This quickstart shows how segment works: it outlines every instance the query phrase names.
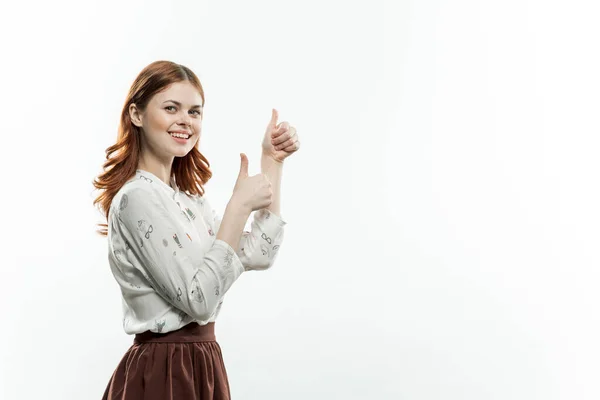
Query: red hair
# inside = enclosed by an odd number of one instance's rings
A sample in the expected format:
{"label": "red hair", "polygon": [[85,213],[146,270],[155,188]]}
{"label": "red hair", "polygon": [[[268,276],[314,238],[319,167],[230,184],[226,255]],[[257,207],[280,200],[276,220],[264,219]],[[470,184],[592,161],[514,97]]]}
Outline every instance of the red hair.
{"label": "red hair", "polygon": [[[131,86],[122,110],[118,129],[117,142],[105,150],[106,160],[103,165],[104,170],[93,182],[94,187],[103,192],[94,200],[93,205],[99,204],[100,209],[108,220],[109,208],[114,197],[124,184],[135,175],[138,164],[141,147],[140,137],[142,133],[141,128],[134,125],[130,119],[129,108],[133,102],[141,111],[145,110],[151,98],[156,94],[176,82],[187,81],[197,88],[200,93],[203,107],[205,99],[203,88],[197,76],[188,67],[168,61],[155,61],[144,68],[139,74]],[[190,195],[204,195],[204,186],[212,176],[209,162],[195,146],[185,157],[175,157],[171,173],[175,178],[180,190]],[[96,232],[102,236],[107,236],[108,223],[99,223]]]}

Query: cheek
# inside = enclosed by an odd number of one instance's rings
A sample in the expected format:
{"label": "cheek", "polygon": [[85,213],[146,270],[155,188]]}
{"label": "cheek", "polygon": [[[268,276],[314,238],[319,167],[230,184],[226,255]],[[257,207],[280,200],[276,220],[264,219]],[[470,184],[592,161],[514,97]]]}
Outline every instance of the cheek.
{"label": "cheek", "polygon": [[194,132],[195,132],[199,134],[201,133],[202,127],[201,121],[197,121],[199,122],[194,122],[192,126]]}
{"label": "cheek", "polygon": [[168,114],[159,112],[154,114],[149,118],[149,122],[151,125],[150,129],[154,131],[158,131],[163,132],[168,130],[171,125],[172,127],[172,122],[170,119]]}

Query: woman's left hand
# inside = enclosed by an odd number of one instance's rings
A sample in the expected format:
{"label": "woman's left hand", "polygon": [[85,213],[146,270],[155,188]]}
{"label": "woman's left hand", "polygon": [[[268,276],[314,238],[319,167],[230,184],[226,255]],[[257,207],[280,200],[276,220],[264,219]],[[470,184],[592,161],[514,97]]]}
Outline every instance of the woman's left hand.
{"label": "woman's left hand", "polygon": [[300,144],[297,133],[295,128],[285,121],[281,123],[277,124],[278,116],[277,110],[273,109],[272,112],[272,118],[267,127],[262,145],[262,152],[264,156],[268,156],[272,158],[277,162],[281,162],[295,152],[300,148]]}

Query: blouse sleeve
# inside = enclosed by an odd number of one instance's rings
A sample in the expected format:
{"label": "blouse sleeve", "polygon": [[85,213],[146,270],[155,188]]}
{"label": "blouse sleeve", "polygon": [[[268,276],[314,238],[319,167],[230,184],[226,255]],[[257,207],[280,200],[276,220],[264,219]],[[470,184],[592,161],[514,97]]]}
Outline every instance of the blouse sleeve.
{"label": "blouse sleeve", "polygon": [[210,247],[200,241],[199,236],[195,229],[180,217],[178,208],[166,194],[158,193],[155,189],[141,185],[132,185],[122,194],[115,212],[117,229],[129,245],[144,274],[158,293],[172,304],[196,319],[208,319],[235,280],[244,272],[244,268],[234,249],[225,241],[215,239]]}
{"label": "blouse sleeve", "polygon": [[[236,251],[236,254],[244,266],[245,270],[264,270],[269,268],[273,265],[284,236],[284,226],[288,223],[280,217],[265,208],[254,211],[250,231],[243,231],[239,247]],[[223,218],[211,207],[211,211],[216,232],[218,232]]]}

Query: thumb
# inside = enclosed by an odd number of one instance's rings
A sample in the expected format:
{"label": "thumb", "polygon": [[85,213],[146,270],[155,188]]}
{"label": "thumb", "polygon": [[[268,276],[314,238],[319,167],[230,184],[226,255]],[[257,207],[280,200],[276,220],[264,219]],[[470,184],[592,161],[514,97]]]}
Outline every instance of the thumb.
{"label": "thumb", "polygon": [[247,177],[248,175],[248,159],[245,153],[240,153],[241,160],[240,169],[238,177]]}
{"label": "thumb", "polygon": [[272,130],[274,130],[276,128],[278,117],[278,112],[276,109],[272,109],[272,116],[268,127]]}

